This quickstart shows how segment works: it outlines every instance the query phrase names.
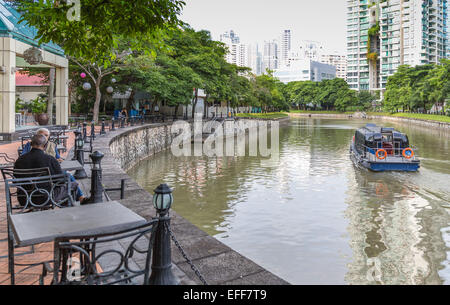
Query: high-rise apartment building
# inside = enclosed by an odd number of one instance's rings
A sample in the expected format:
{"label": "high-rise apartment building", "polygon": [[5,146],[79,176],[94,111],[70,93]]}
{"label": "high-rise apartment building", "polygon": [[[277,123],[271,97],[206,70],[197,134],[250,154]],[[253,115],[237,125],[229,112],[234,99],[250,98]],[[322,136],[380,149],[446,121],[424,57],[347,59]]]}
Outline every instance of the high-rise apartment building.
{"label": "high-rise apartment building", "polygon": [[233,30],[228,31],[230,32],[225,32],[225,33],[220,35],[220,41],[224,42],[225,41],[229,40],[231,44],[232,43],[238,44],[240,43],[240,39],[239,36],[236,35]]}
{"label": "high-rise apartment building", "polygon": [[288,61],[291,49],[291,30],[285,30],[282,32],[281,39],[281,46],[280,57],[281,65],[284,66],[288,65]]}
{"label": "high-rise apartment building", "polygon": [[256,44],[248,45],[248,58],[249,66],[252,70],[252,74],[253,73],[257,75],[261,75],[263,72],[263,61],[262,57],[263,57],[258,43],[254,43]]}
{"label": "high-rise apartment building", "polygon": [[373,91],[385,89],[387,78],[395,72],[399,66],[405,64],[413,66],[430,63],[439,63],[440,59],[446,56],[447,33],[446,29],[447,7],[447,0],[347,0],[347,57],[348,61],[347,74],[347,81],[351,88],[358,90],[369,90]]}
{"label": "high-rise apartment building", "polygon": [[336,69],[336,76],[337,78],[341,78],[345,80],[347,79],[347,57],[344,55],[336,53],[332,54],[321,54],[319,60],[319,62],[334,66]]}
{"label": "high-rise apartment building", "polygon": [[225,57],[227,62],[234,64],[238,66],[247,67],[250,65],[249,60],[249,46],[240,43],[240,38],[235,34],[233,30],[229,30],[231,31],[220,35],[220,41],[224,43],[228,48],[228,52]]}
{"label": "high-rise apartment building", "polygon": [[323,54],[324,50],[322,43],[314,41],[306,40],[300,42],[298,50],[299,50],[299,54],[300,58],[308,58],[315,61],[319,61],[321,54]]}
{"label": "high-rise apartment building", "polygon": [[263,63],[263,72],[264,74],[267,69],[272,70],[278,69],[279,65],[278,52],[278,43],[275,39],[271,41],[266,41],[264,42]]}
{"label": "high-rise apartment building", "polygon": [[444,14],[444,19],[445,25],[444,27],[446,32],[445,33],[446,45],[447,59],[450,59],[450,19],[450,15],[448,12],[448,10],[450,6],[450,2],[448,0],[447,2],[447,9]]}

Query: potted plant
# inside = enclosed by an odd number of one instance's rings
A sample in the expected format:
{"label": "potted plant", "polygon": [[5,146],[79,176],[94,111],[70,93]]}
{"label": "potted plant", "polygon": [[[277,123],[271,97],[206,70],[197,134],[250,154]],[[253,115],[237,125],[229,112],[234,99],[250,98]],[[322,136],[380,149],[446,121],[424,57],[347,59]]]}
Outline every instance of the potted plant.
{"label": "potted plant", "polygon": [[35,117],[35,121],[37,121],[39,125],[47,125],[49,121],[49,117],[47,113],[46,114],[47,106],[47,102],[44,95],[40,94],[36,99],[32,100],[31,101],[31,105],[32,113],[33,113]]}

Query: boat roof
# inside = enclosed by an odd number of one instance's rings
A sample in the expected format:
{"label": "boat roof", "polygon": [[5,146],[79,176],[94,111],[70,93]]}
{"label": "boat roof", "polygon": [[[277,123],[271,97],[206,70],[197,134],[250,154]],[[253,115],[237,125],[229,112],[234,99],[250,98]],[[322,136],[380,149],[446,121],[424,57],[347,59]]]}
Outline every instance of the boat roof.
{"label": "boat roof", "polygon": [[401,133],[397,131],[396,132],[394,128],[390,127],[386,127],[378,126],[375,124],[367,124],[366,126],[359,129],[357,130],[365,134],[374,133]]}
{"label": "boat roof", "polygon": [[395,138],[404,138],[406,135],[398,131],[391,127],[386,127],[378,126],[375,124],[367,124],[366,126],[358,129],[357,132],[359,132],[364,135],[367,139],[368,137],[375,136],[376,138],[380,137],[384,133],[392,133]]}

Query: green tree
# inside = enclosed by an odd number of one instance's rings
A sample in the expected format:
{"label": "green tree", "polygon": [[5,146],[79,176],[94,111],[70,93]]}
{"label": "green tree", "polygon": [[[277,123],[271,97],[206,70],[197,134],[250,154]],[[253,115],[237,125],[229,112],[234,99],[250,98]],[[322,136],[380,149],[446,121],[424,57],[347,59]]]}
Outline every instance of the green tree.
{"label": "green tree", "polygon": [[361,90],[357,95],[358,100],[357,105],[361,110],[370,110],[372,107],[372,103],[376,101],[376,96],[371,93],[372,92],[365,90]]}
{"label": "green tree", "polygon": [[22,0],[18,1],[10,1],[22,15],[20,22],[25,23],[37,29],[37,38],[40,43],[54,42],[62,47],[67,55],[103,65],[108,65],[110,61],[116,59],[113,51],[119,44],[121,37],[126,37],[130,39],[130,48],[136,50],[142,47],[141,41],[152,41],[156,45],[159,40],[161,31],[167,28],[178,26],[181,22],[178,17],[186,2],[175,0],[136,1],[110,0],[80,0],[80,6],[76,7],[76,3],[60,0]]}

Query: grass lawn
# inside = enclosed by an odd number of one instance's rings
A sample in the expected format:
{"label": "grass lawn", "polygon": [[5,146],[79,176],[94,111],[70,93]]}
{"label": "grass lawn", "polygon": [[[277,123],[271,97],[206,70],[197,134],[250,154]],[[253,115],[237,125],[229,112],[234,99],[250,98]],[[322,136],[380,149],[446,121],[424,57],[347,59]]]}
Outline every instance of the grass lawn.
{"label": "grass lawn", "polygon": [[[450,123],[450,116],[436,115],[428,114],[406,113],[393,113],[393,114],[386,112],[367,112],[368,115],[377,116],[391,116],[408,118],[435,121],[441,122]],[[242,117],[256,118],[267,119],[272,119],[283,118],[289,115],[285,112],[278,112],[276,113],[258,113],[238,114],[235,116]],[[317,111],[295,110],[291,110],[290,113],[302,113],[309,114],[307,113],[316,114],[352,114],[355,112],[323,111]]]}
{"label": "grass lawn", "polygon": [[393,114],[389,113],[373,112],[369,112],[368,115],[381,116],[391,116],[408,118],[435,121],[441,122],[450,123],[450,117],[448,116],[439,115],[427,114],[407,113],[395,113]]}
{"label": "grass lawn", "polygon": [[275,113],[242,113],[236,114],[237,117],[248,118],[271,119],[274,119],[283,118],[288,116],[288,114],[283,112],[277,112]]}
{"label": "grass lawn", "polygon": [[336,111],[319,111],[301,110],[290,110],[291,113],[309,113],[314,114],[312,113],[321,114],[352,114],[355,112],[353,111],[342,112]]}
{"label": "grass lawn", "polygon": [[[434,121],[450,123],[450,116],[437,115],[429,114],[405,113],[393,113],[393,114],[386,112],[367,112],[368,115],[377,116],[391,116],[408,118]],[[345,112],[331,111],[314,111],[296,110],[292,110],[289,112],[294,113],[309,113],[314,114],[312,113],[321,114],[352,114],[355,112],[348,112],[350,111]]]}

